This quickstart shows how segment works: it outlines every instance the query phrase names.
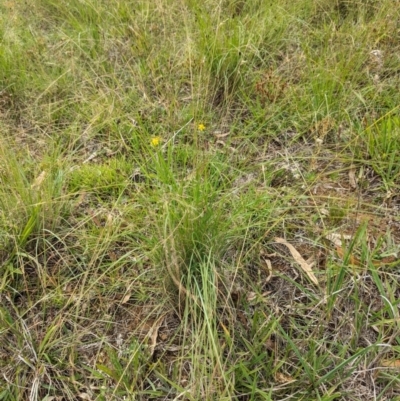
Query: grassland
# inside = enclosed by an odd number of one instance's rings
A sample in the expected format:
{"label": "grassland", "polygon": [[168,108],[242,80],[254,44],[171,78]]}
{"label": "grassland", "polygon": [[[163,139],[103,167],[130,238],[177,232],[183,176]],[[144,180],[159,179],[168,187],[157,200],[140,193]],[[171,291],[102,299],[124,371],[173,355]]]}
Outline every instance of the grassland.
{"label": "grassland", "polygon": [[342,0],[175,0],[31,0],[0,1],[0,401],[117,400],[319,400],[400,400],[400,113],[400,2],[393,0],[346,1]]}

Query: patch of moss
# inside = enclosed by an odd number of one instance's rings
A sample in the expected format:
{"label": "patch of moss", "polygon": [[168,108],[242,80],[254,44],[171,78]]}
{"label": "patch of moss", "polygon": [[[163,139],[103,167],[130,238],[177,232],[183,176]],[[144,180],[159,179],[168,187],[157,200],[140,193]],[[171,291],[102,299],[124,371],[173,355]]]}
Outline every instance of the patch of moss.
{"label": "patch of moss", "polygon": [[84,164],[71,172],[68,185],[70,191],[77,192],[84,190],[85,191],[93,192],[99,195],[118,195],[127,185],[129,175],[131,171],[131,164],[124,159],[119,158],[115,158],[100,164]]}

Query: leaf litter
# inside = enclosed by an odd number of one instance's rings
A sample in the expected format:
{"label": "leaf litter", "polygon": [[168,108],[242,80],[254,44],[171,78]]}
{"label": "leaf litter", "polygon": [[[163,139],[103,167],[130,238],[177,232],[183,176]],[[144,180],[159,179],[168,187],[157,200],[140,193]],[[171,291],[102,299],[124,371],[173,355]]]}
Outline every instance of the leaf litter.
{"label": "leaf litter", "polygon": [[277,237],[273,240],[278,243],[285,245],[289,250],[293,258],[296,262],[302,269],[313,283],[318,286],[319,284],[318,280],[313,272],[312,268],[314,264],[315,263],[308,263],[300,254],[293,245],[292,245],[282,238]]}

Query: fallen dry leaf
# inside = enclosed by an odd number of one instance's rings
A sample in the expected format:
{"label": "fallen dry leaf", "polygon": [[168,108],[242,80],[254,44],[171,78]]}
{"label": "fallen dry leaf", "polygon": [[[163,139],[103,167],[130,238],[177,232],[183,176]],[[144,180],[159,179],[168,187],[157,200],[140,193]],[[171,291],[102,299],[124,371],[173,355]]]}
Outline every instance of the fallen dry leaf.
{"label": "fallen dry leaf", "polygon": [[132,294],[132,292],[130,291],[128,292],[127,292],[123,299],[122,298],[121,304],[124,304],[128,302]]}
{"label": "fallen dry leaf", "polygon": [[349,174],[348,172],[350,186],[353,188],[357,188],[357,183],[355,175],[356,171],[356,170],[353,165],[349,170]]}
{"label": "fallen dry leaf", "polygon": [[377,367],[375,373],[374,371],[374,376],[375,378],[379,376],[381,373],[381,371],[390,368],[388,369],[393,369],[398,372],[400,371],[400,360],[394,360],[382,359],[380,362],[380,366]]}
{"label": "fallen dry leaf", "polygon": [[286,246],[289,250],[292,256],[295,260],[300,266],[314,284],[319,285],[318,281],[312,270],[312,264],[307,263],[297,250],[283,238],[275,238],[275,241]]}
{"label": "fallen dry leaf", "polygon": [[264,298],[271,294],[273,292],[271,291],[266,291],[259,295],[258,297],[257,293],[253,292],[249,292],[246,298],[248,302],[250,302],[256,300],[260,300],[260,298]]}
{"label": "fallen dry leaf", "polygon": [[[82,400],[86,400],[84,401],[89,400],[87,401],[94,399],[87,393],[81,393],[77,395],[79,396],[78,397]],[[46,397],[46,401],[48,400]]]}
{"label": "fallen dry leaf", "polygon": [[268,271],[268,275],[265,281],[268,283],[271,280],[272,276],[272,264],[270,259],[264,258],[263,259],[266,265]]}
{"label": "fallen dry leaf", "polygon": [[255,292],[250,291],[247,295],[247,301],[249,301],[249,302],[256,299],[257,295]]}
{"label": "fallen dry leaf", "polygon": [[275,376],[275,380],[279,383],[283,384],[285,383],[289,383],[295,381],[291,376],[283,374],[283,373],[278,372],[273,376]]}
{"label": "fallen dry leaf", "polygon": [[150,340],[150,347],[149,345],[150,350],[150,354],[151,356],[154,354],[155,348],[157,344],[158,331],[162,324],[166,315],[167,314],[164,314],[158,318],[153,325],[149,331],[148,336]]}
{"label": "fallen dry leaf", "polygon": [[217,131],[215,133],[214,131],[214,136],[217,138],[224,138],[230,135],[231,132],[222,133]]}
{"label": "fallen dry leaf", "polygon": [[382,360],[381,362],[381,366],[383,367],[387,367],[400,369],[400,360]]}
{"label": "fallen dry leaf", "polygon": [[342,240],[349,240],[353,238],[353,236],[348,234],[332,233],[325,235],[325,238],[331,241],[335,245],[341,247],[342,245]]}

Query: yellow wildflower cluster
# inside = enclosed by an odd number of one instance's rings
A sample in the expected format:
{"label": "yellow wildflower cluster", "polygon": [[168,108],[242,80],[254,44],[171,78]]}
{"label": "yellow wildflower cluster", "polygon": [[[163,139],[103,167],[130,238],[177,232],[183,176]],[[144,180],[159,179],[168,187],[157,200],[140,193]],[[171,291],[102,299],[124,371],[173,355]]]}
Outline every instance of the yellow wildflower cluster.
{"label": "yellow wildflower cluster", "polygon": [[161,138],[158,136],[152,138],[150,143],[152,147],[156,147],[159,146],[160,142],[161,142]]}

